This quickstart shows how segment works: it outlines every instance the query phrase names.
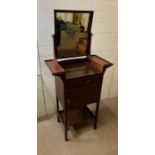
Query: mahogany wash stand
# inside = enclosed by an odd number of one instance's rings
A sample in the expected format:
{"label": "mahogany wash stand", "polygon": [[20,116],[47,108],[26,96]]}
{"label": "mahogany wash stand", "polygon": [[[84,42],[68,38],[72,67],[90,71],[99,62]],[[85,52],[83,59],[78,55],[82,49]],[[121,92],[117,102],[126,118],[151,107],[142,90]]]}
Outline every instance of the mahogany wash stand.
{"label": "mahogany wash stand", "polygon": [[[67,130],[72,126],[92,119],[94,128],[95,130],[97,126],[97,120],[99,108],[101,90],[102,86],[103,77],[105,70],[113,64],[107,61],[108,60],[103,59],[96,55],[91,55],[90,49],[91,43],[91,28],[93,15],[93,11],[84,11],[62,10],[54,10],[55,24],[55,35],[53,36],[54,42],[54,51],[55,59],[45,60],[46,63],[55,78],[56,91],[57,117],[58,122],[63,122],[64,126],[65,140],[68,141]],[[96,104],[96,109],[93,114],[87,106],[89,104]],[[87,21],[84,23],[81,21]]]}

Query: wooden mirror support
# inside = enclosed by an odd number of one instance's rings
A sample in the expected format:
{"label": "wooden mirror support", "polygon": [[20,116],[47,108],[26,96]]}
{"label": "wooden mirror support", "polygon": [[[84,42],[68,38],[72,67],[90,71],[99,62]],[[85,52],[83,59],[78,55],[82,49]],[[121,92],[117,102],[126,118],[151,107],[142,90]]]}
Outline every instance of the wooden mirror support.
{"label": "wooden mirror support", "polygon": [[[92,120],[94,125],[93,124],[95,130],[97,126],[97,120],[99,108],[101,90],[102,86],[103,77],[105,70],[113,64],[106,60],[96,55],[91,55],[90,47],[91,43],[91,28],[93,15],[93,11],[82,11],[60,10],[54,10],[55,20],[55,24],[54,45],[54,49],[55,59],[45,60],[46,63],[51,72],[55,77],[56,93],[57,117],[58,122],[63,122],[64,126],[65,138],[66,142],[68,140],[67,131],[70,127],[83,122],[83,123],[89,120]],[[58,42],[58,34],[61,39],[63,34],[60,35],[57,28],[56,18],[61,19],[65,19],[73,23],[75,22],[78,26],[84,25],[84,29],[87,34],[87,38],[85,38],[87,43],[86,45],[85,52],[82,56],[80,52],[78,52],[74,49],[76,54],[71,54],[71,49],[69,48],[73,45],[69,45],[69,47],[64,50],[58,50],[61,48],[60,42]],[[96,104],[96,107],[94,115],[91,111],[87,105],[89,104]],[[83,15],[89,17],[85,21],[87,21],[87,24],[80,21],[84,21]],[[62,28],[68,31],[68,27],[67,29],[63,24]],[[61,42],[62,46],[63,44],[68,44],[62,42],[66,39],[62,39]],[[78,28],[70,25],[71,29]],[[61,15],[62,18],[57,18]],[[73,38],[70,38],[73,43]],[[66,60],[61,59],[66,57]],[[67,59],[71,57],[74,59]],[[72,46],[77,48],[77,46]],[[79,43],[79,41],[75,43]],[[71,34],[74,35],[76,34]]]}

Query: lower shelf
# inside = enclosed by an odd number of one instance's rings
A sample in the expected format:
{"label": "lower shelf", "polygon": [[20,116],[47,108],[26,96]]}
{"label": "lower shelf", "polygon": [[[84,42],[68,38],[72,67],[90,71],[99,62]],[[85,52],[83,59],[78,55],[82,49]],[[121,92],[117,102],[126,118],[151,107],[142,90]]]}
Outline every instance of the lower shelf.
{"label": "lower shelf", "polygon": [[[85,108],[78,109],[67,111],[67,128],[69,128],[69,127],[74,125],[77,124],[88,121],[89,120],[90,120],[94,119],[94,115],[93,114],[88,108],[89,107],[83,107]],[[65,119],[64,110],[60,110],[62,111],[59,111],[59,116],[61,119],[64,124],[64,117]]]}

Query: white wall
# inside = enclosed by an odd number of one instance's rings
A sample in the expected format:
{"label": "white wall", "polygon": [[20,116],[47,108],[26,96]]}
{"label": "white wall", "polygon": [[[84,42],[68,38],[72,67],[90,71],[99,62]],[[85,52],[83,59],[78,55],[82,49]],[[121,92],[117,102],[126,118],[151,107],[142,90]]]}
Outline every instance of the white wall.
{"label": "white wall", "polygon": [[56,9],[80,10],[94,10],[94,15],[92,29],[93,36],[92,39],[92,49],[91,47],[92,54],[96,54],[108,60],[115,65],[107,70],[104,77],[101,99],[104,99],[112,97],[117,96],[117,50],[117,0],[60,0],[38,0],[38,43],[39,53],[41,61],[42,73],[44,85],[46,92],[45,97],[46,95],[46,101],[47,113],[50,114],[56,110],[52,107],[55,102],[55,90],[54,79],[51,74],[44,62],[45,59],[53,58],[53,41],[51,36],[54,32],[54,15],[53,10]]}

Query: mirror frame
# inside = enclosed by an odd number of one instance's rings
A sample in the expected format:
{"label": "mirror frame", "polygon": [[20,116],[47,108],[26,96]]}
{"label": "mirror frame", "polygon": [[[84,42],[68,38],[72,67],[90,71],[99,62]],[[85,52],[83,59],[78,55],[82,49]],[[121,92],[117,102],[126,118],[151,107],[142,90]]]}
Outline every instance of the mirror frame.
{"label": "mirror frame", "polygon": [[56,17],[57,13],[63,12],[66,13],[88,13],[90,14],[89,17],[88,27],[86,32],[88,33],[88,40],[87,44],[86,55],[83,56],[89,56],[91,53],[90,49],[91,43],[91,38],[92,34],[91,31],[93,16],[94,11],[77,10],[54,10],[54,32],[55,34],[53,35],[54,43],[54,54],[55,58],[59,59],[63,58],[76,57],[78,56],[76,56],[62,57],[58,56],[57,44],[56,40],[57,36],[56,31],[57,33],[56,21]]}

